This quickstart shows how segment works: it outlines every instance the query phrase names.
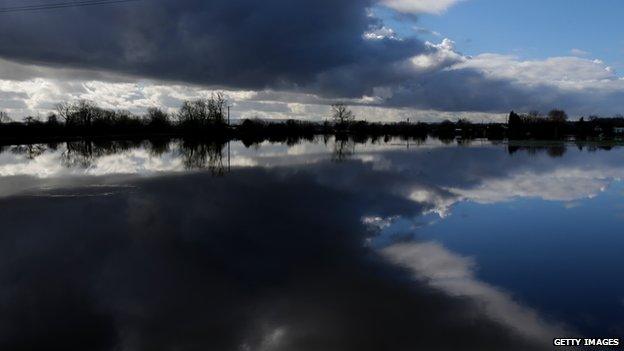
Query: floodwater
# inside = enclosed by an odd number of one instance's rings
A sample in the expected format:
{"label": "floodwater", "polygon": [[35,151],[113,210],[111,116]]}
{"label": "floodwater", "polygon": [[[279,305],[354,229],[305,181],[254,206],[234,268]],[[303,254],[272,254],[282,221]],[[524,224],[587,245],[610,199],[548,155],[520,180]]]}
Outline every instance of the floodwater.
{"label": "floodwater", "polygon": [[553,337],[623,337],[624,324],[624,148],[556,143],[507,144],[390,140],[360,143],[319,139],[314,141],[252,145],[170,141],[71,143],[3,147],[0,156],[0,350],[529,350],[552,349]]}

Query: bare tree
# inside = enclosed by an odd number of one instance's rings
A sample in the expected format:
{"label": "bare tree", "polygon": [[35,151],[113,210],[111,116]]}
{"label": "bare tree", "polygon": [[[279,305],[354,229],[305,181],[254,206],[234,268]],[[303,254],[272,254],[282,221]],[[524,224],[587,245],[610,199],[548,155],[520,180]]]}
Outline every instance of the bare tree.
{"label": "bare tree", "polygon": [[225,122],[225,110],[227,106],[227,101],[223,92],[217,92],[212,94],[210,99],[208,100],[209,104],[209,117],[211,121],[215,123],[222,124]]}
{"label": "bare tree", "polygon": [[25,123],[29,125],[41,123],[39,117],[33,116],[27,116],[24,120]]}
{"label": "bare tree", "polygon": [[350,124],[355,120],[355,116],[353,112],[343,103],[337,103],[331,106],[331,110],[332,118],[335,123],[341,125]]}
{"label": "bare tree", "polygon": [[178,118],[181,123],[190,126],[205,126],[211,124],[224,124],[225,120],[225,111],[227,104],[224,93],[218,92],[212,94],[208,99],[198,99],[184,102],[178,113]]}
{"label": "bare tree", "polygon": [[206,99],[198,99],[194,100],[184,101],[178,113],[178,118],[180,122],[185,125],[192,126],[197,126],[206,123],[208,119],[208,104]]}
{"label": "bare tree", "polygon": [[68,118],[71,113],[73,109],[72,104],[71,104],[67,102],[63,102],[56,105],[56,110],[59,117],[65,122],[67,122]]}
{"label": "bare tree", "polygon": [[84,100],[81,100],[74,103],[62,103],[57,105],[56,108],[58,114],[68,126],[75,126],[86,127],[91,126],[94,120],[103,118],[106,111],[98,107],[92,102]]}

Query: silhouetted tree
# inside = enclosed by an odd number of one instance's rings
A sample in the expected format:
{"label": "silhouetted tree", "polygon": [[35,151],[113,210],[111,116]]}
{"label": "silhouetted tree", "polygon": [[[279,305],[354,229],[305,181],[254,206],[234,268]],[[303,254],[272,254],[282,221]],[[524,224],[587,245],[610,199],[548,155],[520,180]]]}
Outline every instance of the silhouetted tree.
{"label": "silhouetted tree", "polygon": [[147,109],[146,119],[149,126],[158,128],[162,128],[166,127],[170,125],[170,121],[169,116],[167,113],[160,109],[155,107],[151,107]]}
{"label": "silhouetted tree", "polygon": [[555,122],[562,123],[567,121],[568,120],[568,116],[565,111],[557,109],[552,109],[548,114],[548,119],[553,122]]}
{"label": "silhouetted tree", "polygon": [[557,109],[552,109],[548,114],[548,120],[554,124],[553,129],[553,133],[555,138],[562,136],[565,130],[565,125],[564,125],[567,121],[568,117],[565,111]]}
{"label": "silhouetted tree", "polygon": [[51,113],[47,116],[47,120],[46,123],[51,126],[58,126],[60,123],[57,115],[53,113]]}
{"label": "silhouetted tree", "polygon": [[41,123],[41,122],[38,117],[28,116],[24,118],[24,122],[28,125],[31,125]]}
{"label": "silhouetted tree", "polygon": [[508,123],[510,128],[512,128],[517,127],[522,124],[522,120],[520,116],[521,115],[519,115],[513,111],[511,111],[509,116]]}
{"label": "silhouetted tree", "polygon": [[355,120],[355,116],[353,112],[343,103],[337,103],[331,106],[331,116],[334,122],[339,125],[347,125],[351,123]]}
{"label": "silhouetted tree", "polygon": [[223,93],[219,92],[217,93],[213,93],[210,98],[204,99],[198,99],[184,102],[178,114],[178,119],[183,126],[190,127],[204,127],[210,125],[221,125],[225,124],[225,110],[227,103]]}
{"label": "silhouetted tree", "polygon": [[73,103],[64,103],[58,104],[56,108],[59,116],[63,119],[66,125],[72,127],[89,127],[98,116],[102,114],[102,110],[99,108],[92,102],[85,100],[81,100]]}

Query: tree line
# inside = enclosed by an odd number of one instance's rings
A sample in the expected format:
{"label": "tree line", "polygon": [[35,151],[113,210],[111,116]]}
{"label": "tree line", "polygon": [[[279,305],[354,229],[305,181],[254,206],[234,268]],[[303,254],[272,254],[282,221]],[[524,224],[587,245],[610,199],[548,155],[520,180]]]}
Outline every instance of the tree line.
{"label": "tree line", "polygon": [[[138,116],[126,111],[100,108],[93,102],[83,100],[71,103],[62,103],[56,106],[56,111],[48,115],[45,124],[52,125],[63,125],[68,128],[82,128],[103,129],[114,127],[121,128],[144,127],[152,127],[158,129],[170,128],[174,124],[186,128],[202,128],[210,126],[219,126],[225,124],[225,112],[227,104],[224,93],[213,93],[210,97],[184,101],[178,112],[174,114],[168,113],[157,107],[148,108],[144,116]],[[29,117],[25,120],[25,124],[43,124],[40,120]]]}
{"label": "tree line", "polygon": [[318,135],[335,135],[340,138],[347,136],[354,138],[385,137],[398,136],[422,139],[430,136],[445,140],[486,138],[494,140],[511,139],[564,139],[570,137],[580,139],[617,137],[624,127],[624,117],[602,118],[596,117],[582,118],[578,121],[570,121],[565,111],[554,109],[544,115],[535,111],[524,114],[511,112],[506,123],[474,123],[465,119],[432,123],[403,121],[390,123],[369,122],[357,119],[355,114],[345,103],[337,103],[331,106],[329,118],[322,122],[291,120],[277,122],[258,119],[246,119],[235,125],[228,124],[228,102],[223,93],[217,92],[206,98],[184,101],[178,111],[169,113],[159,108],[150,108],[141,116],[126,111],[101,108],[91,101],[79,101],[59,104],[45,119],[26,117],[23,122],[13,122],[6,113],[0,111],[0,139],[18,140],[78,137],[148,137],[152,135],[182,136],[187,135],[204,136],[216,139],[239,139],[251,144],[259,140],[283,141],[288,143],[292,140],[310,139]]}
{"label": "tree line", "polygon": [[543,116],[539,111],[534,111],[524,114],[519,114],[513,111],[510,112],[507,125],[507,138],[512,139],[561,139],[571,137],[578,139],[597,138],[611,138],[620,136],[624,136],[624,116],[616,116],[607,118],[595,116],[582,117],[577,121],[570,121],[566,112],[559,109],[553,109]]}

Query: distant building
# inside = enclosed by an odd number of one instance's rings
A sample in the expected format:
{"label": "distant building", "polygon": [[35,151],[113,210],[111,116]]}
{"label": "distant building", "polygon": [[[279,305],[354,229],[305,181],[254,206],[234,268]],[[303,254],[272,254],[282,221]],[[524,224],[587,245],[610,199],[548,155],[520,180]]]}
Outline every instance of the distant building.
{"label": "distant building", "polygon": [[624,127],[615,127],[614,129],[614,133],[617,134],[624,134]]}

